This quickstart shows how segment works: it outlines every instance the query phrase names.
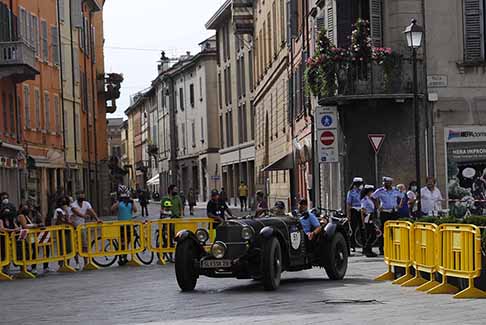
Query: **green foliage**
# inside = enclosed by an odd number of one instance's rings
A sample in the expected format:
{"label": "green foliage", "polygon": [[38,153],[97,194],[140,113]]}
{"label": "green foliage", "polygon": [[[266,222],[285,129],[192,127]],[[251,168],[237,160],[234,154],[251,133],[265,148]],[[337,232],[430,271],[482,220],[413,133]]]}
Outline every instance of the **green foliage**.
{"label": "green foliage", "polygon": [[359,75],[361,79],[367,80],[368,71],[367,64],[371,62],[375,62],[380,65],[385,65],[385,79],[387,72],[391,74],[396,63],[396,56],[390,48],[376,48],[372,46],[372,41],[370,35],[370,25],[368,21],[359,18],[354,25],[351,37],[351,44],[349,48],[339,48],[335,46],[327,36],[327,31],[324,29],[320,31],[317,42],[317,47],[314,55],[308,59],[305,74],[305,88],[307,93],[311,93],[315,96],[333,97],[336,93],[337,87],[337,79],[341,71],[354,71]]}

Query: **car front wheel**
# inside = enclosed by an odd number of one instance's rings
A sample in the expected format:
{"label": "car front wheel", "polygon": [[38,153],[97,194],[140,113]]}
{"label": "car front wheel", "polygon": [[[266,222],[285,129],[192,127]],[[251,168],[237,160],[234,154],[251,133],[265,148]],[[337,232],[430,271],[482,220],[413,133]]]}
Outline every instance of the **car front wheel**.
{"label": "car front wheel", "polygon": [[175,262],[175,268],[177,281],[179,286],[182,291],[193,291],[197,283],[198,273],[194,263],[198,255],[196,246],[194,242],[190,240],[185,240],[184,242],[178,243],[176,247]]}
{"label": "car front wheel", "polygon": [[325,265],[324,267],[328,276],[332,280],[339,280],[343,279],[345,275],[347,270],[348,258],[348,250],[346,241],[342,233],[337,232],[332,239],[329,244],[326,248],[325,257]]}
{"label": "car front wheel", "polygon": [[282,266],[282,258],[281,247],[279,242],[276,237],[272,237],[264,243],[262,261],[262,270],[263,278],[262,278],[265,291],[266,290],[275,290],[279,287],[281,278]]}

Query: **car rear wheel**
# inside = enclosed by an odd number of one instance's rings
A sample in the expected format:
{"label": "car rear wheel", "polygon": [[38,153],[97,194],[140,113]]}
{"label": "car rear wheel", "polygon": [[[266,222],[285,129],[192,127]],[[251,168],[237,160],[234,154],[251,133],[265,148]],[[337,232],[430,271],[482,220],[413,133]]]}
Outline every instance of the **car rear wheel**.
{"label": "car rear wheel", "polygon": [[332,239],[326,249],[325,256],[325,265],[324,267],[328,276],[332,280],[339,280],[343,279],[345,275],[347,270],[348,258],[348,250],[346,241],[342,233],[337,232]]}
{"label": "car rear wheel", "polygon": [[279,242],[274,236],[264,243],[262,261],[262,271],[263,277],[262,279],[265,290],[275,290],[279,287],[281,278],[282,266],[282,260],[281,247]]}
{"label": "car rear wheel", "polygon": [[177,281],[179,286],[182,291],[193,291],[197,283],[198,273],[194,263],[196,258],[198,254],[196,244],[191,240],[185,240],[182,242],[177,244],[176,248],[175,261],[175,268]]}

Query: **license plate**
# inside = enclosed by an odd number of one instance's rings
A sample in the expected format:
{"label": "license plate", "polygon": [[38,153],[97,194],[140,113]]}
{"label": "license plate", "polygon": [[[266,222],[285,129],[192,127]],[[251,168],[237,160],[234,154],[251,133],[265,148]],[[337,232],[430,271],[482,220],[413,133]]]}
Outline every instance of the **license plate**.
{"label": "license plate", "polygon": [[204,268],[226,268],[231,267],[231,260],[204,260],[203,262],[202,260],[201,267]]}

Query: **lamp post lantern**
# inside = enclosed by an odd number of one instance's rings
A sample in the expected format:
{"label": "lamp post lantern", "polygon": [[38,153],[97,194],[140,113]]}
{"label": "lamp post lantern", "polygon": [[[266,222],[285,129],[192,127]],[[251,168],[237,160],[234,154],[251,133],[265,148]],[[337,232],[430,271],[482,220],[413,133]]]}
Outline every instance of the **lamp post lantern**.
{"label": "lamp post lantern", "polygon": [[416,19],[412,19],[411,24],[407,26],[404,32],[408,47],[411,48],[412,53],[413,75],[413,98],[415,145],[415,157],[416,179],[418,191],[417,196],[417,209],[418,213],[421,213],[421,200],[420,196],[421,192],[421,172],[420,149],[420,117],[418,105],[418,94],[417,49],[421,48],[424,31],[422,27],[418,25]]}

